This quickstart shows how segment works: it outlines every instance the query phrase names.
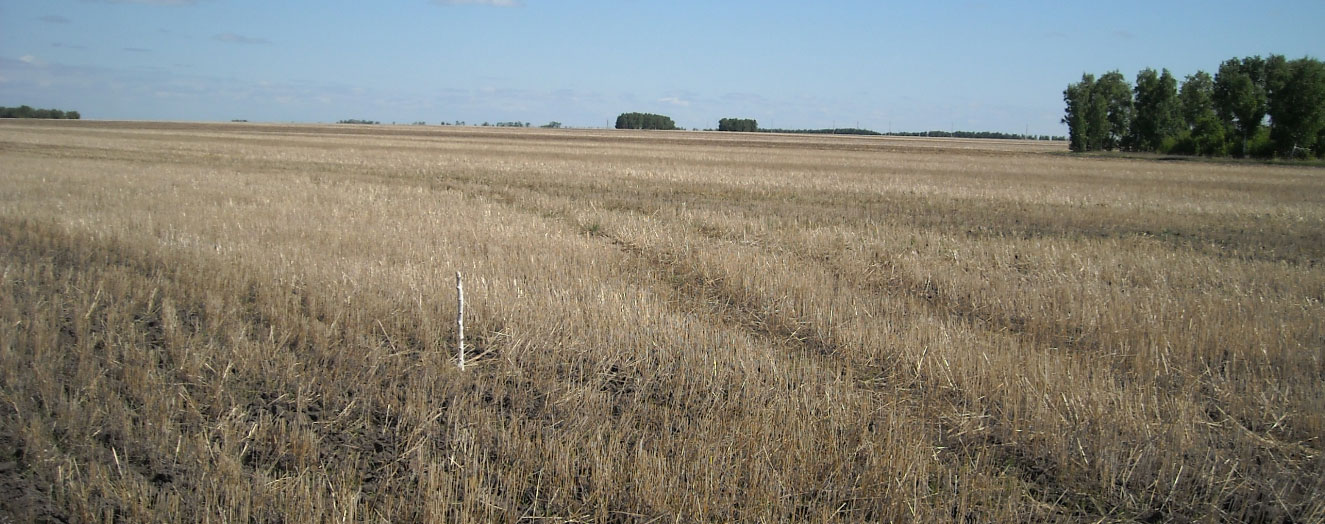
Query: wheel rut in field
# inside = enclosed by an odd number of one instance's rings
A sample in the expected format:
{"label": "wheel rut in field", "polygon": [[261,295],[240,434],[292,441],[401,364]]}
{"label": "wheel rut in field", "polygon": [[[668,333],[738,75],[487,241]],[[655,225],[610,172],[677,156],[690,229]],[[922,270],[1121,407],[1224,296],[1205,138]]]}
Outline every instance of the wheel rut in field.
{"label": "wheel rut in field", "polygon": [[[785,352],[806,355],[853,378],[851,386],[860,390],[895,395],[915,412],[938,413],[937,417],[920,420],[934,432],[934,442],[939,448],[952,450],[957,460],[998,459],[1032,489],[1033,497],[1068,514],[1105,514],[1127,506],[1123,501],[1111,501],[1104,507],[1089,507],[1100,499],[1090,494],[1095,488],[1086,479],[1092,474],[1080,465],[1060,463],[1038,452],[1008,423],[1003,398],[981,398],[979,410],[984,410],[985,430],[972,433],[960,425],[961,416],[971,408],[959,384],[949,384],[951,377],[898,358],[885,362],[863,360],[804,317],[780,317],[777,300],[743,288],[729,279],[704,269],[702,261],[687,252],[638,242],[612,228],[609,216],[585,212],[606,207],[592,198],[562,199],[522,188],[514,190],[483,186],[480,191],[465,191],[482,199],[491,200],[562,223],[577,231],[606,243],[637,261],[642,275],[653,274],[685,299],[675,307],[742,329],[756,339]],[[992,344],[1018,344],[1037,348],[1049,343],[1017,325],[1001,326],[997,316],[987,316],[955,299],[938,295],[937,288],[898,279],[878,278],[856,286],[868,293],[904,295],[925,311],[921,315],[939,325],[984,332]],[[811,269],[839,279],[849,275],[848,271],[801,251],[790,254]],[[698,231],[701,242],[713,242],[693,249],[712,249],[739,241],[686,222],[683,227]],[[1061,340],[1084,353],[1095,347],[1067,333]],[[647,217],[646,213],[618,207],[610,212]],[[759,246],[770,254],[787,255],[789,250],[771,246]]]}

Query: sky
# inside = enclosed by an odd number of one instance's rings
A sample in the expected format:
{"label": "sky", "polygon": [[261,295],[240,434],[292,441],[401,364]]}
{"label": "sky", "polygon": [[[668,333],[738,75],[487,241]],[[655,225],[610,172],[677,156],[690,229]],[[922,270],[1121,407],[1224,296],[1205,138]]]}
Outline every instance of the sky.
{"label": "sky", "polygon": [[1227,58],[1271,54],[1325,58],[1325,1],[919,2],[915,1],[507,0],[0,0],[0,105],[78,110],[85,119],[200,121],[331,122],[348,118],[405,123],[512,121],[585,127],[611,125],[619,113],[637,111],[668,115],[684,128],[714,128],[723,117],[754,118],[762,128],[860,127],[882,131],[963,130],[1064,135],[1062,90],[1086,72],[1098,74],[1117,69],[1132,79],[1141,68],[1168,68],[1180,79],[1199,70],[1213,72]]}

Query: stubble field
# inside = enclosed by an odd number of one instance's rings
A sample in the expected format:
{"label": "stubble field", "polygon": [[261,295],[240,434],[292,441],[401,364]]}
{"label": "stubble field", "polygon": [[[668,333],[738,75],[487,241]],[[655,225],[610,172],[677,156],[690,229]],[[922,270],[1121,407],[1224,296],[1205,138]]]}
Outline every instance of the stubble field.
{"label": "stubble field", "polygon": [[[1071,156],[1057,143],[695,133],[368,126],[308,126],[6,121],[0,129],[0,515],[16,521],[236,522],[691,521],[1325,521],[1325,171],[1319,168]],[[468,368],[456,369],[455,271],[465,274]]]}

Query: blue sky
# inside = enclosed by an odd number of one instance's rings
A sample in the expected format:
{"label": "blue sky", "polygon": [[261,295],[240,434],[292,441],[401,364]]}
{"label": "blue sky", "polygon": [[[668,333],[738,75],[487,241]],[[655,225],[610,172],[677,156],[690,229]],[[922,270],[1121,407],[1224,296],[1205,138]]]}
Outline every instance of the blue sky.
{"label": "blue sky", "polygon": [[84,118],[117,119],[324,122],[353,118],[401,122],[559,121],[573,126],[602,126],[623,111],[669,114],[683,127],[712,128],[720,117],[756,118],[762,127],[809,128],[858,126],[883,131],[950,129],[1063,134],[1061,91],[1084,73],[1118,69],[1131,79],[1141,67],[1168,68],[1181,78],[1201,68],[1212,73],[1223,59],[1260,54],[1325,57],[1325,2],[1122,1],[1108,2],[1010,2],[535,0],[253,0],[0,0],[0,104],[80,110]]}

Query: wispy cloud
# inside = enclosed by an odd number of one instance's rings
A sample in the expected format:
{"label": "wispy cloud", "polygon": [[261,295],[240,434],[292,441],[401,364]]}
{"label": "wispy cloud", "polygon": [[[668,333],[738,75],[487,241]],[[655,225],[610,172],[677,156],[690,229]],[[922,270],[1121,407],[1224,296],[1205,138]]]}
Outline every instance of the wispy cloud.
{"label": "wispy cloud", "polygon": [[686,107],[690,106],[690,102],[681,98],[672,96],[673,97],[665,97],[658,99],[658,102],[672,105],[682,107]]}
{"label": "wispy cloud", "polygon": [[58,15],[44,15],[46,16],[39,17],[38,20],[46,23],[53,24],[67,24],[71,22],[71,20],[65,17]]}
{"label": "wispy cloud", "polygon": [[271,42],[265,38],[244,36],[233,33],[224,33],[213,36],[213,39],[218,41],[230,43],[243,44],[270,44]]}
{"label": "wispy cloud", "polygon": [[459,5],[484,5],[498,7],[522,7],[525,3],[521,0],[432,0],[433,4],[446,6]]}
{"label": "wispy cloud", "polygon": [[43,65],[46,63],[34,55],[29,54],[23,56],[18,60],[26,64],[37,66]]}

